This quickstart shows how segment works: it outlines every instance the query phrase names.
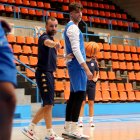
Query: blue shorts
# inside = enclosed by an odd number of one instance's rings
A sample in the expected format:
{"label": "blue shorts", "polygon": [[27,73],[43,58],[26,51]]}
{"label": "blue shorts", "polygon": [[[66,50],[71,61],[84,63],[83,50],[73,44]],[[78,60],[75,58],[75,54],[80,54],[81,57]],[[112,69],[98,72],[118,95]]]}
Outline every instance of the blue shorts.
{"label": "blue shorts", "polygon": [[36,80],[39,90],[43,103],[43,106],[48,105],[53,105],[54,103],[54,77],[52,72],[42,72],[41,70],[37,69],[36,74]]}
{"label": "blue shorts", "polygon": [[11,50],[8,46],[0,46],[0,82],[9,82],[13,84],[15,86],[17,85],[16,76],[17,71],[15,67],[13,56],[13,54]]}
{"label": "blue shorts", "polygon": [[86,91],[87,81],[87,77],[85,71],[80,65],[81,64],[77,63],[78,62],[74,60],[70,62],[69,61],[67,65],[70,79],[71,90],[70,88],[71,92],[83,91]]}
{"label": "blue shorts", "polygon": [[85,98],[86,101],[86,95],[88,98],[88,100],[94,101],[95,100],[96,86],[96,82],[90,81],[87,82],[87,86]]}

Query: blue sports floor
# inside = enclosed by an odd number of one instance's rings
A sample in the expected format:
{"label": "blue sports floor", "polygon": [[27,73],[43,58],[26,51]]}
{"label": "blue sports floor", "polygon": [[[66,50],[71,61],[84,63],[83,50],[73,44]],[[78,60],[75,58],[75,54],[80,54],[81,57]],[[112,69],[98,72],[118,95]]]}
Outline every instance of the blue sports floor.
{"label": "blue sports floor", "polygon": [[[131,115],[116,115],[100,116],[96,116],[94,117],[95,127],[93,128],[90,127],[88,123],[88,117],[85,117],[84,120],[84,126],[83,128],[79,128],[79,131],[84,132],[84,134],[88,135],[90,136],[90,140],[140,140],[140,114],[133,114]],[[28,138],[24,136],[21,132],[22,127],[27,127],[30,121],[31,120],[19,120],[15,119],[13,123],[13,129],[12,136],[12,140],[29,140]],[[53,128],[60,136],[63,131],[64,122],[64,118],[53,118]],[[45,125],[44,121],[43,121],[39,123],[36,128],[36,133],[40,140],[44,140],[45,135],[46,131],[45,129]]]}

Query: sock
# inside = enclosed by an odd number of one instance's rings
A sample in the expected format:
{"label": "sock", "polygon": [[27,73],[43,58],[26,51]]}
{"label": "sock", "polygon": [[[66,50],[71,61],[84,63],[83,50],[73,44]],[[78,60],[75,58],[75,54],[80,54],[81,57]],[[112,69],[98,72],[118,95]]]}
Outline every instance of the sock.
{"label": "sock", "polygon": [[53,129],[51,128],[49,129],[47,129],[47,134],[49,134],[53,133]]}
{"label": "sock", "polygon": [[79,117],[79,122],[83,122],[83,117]]}
{"label": "sock", "polygon": [[65,124],[65,131],[66,131],[70,132],[71,130],[71,121],[66,121]]}
{"label": "sock", "polygon": [[71,122],[71,132],[74,133],[72,132],[77,132],[77,128],[78,130],[77,126],[77,122]]}
{"label": "sock", "polygon": [[89,122],[93,122],[93,117],[89,117]]}
{"label": "sock", "polygon": [[37,124],[35,124],[31,122],[29,125],[29,130],[34,130],[34,129],[36,125]]}

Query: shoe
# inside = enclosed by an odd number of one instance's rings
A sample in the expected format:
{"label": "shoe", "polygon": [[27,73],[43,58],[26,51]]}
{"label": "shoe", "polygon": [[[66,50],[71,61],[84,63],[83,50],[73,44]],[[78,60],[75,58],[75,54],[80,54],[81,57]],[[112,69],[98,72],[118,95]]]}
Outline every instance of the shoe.
{"label": "shoe", "polygon": [[66,127],[64,127],[64,132],[62,133],[62,137],[66,139],[69,138],[70,134],[70,129],[68,130],[67,131]]}
{"label": "shoe", "polygon": [[78,123],[79,128],[80,127],[83,127],[83,122],[82,121]]}
{"label": "shoe", "polygon": [[32,140],[38,140],[40,139],[36,136],[34,131],[30,130],[27,128],[23,128],[22,131],[23,134]]}
{"label": "shoe", "polygon": [[90,123],[89,121],[89,125],[92,127],[95,127],[95,125],[92,120]]}
{"label": "shoe", "polygon": [[63,140],[65,139],[59,136],[52,130],[53,131],[48,132],[48,134],[45,138],[45,140]]}
{"label": "shoe", "polygon": [[88,140],[89,138],[89,136],[85,135],[81,132],[80,131],[80,130],[77,125],[73,123],[72,127],[71,132],[69,135],[69,139],[70,138],[81,140]]}
{"label": "shoe", "polygon": [[80,140],[88,140],[89,138],[89,136],[82,134],[78,132],[72,132],[69,136],[69,138],[72,138]]}

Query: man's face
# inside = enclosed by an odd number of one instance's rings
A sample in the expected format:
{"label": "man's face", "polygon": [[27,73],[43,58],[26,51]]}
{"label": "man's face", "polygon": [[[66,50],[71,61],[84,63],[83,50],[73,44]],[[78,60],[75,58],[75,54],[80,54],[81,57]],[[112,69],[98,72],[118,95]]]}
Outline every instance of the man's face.
{"label": "man's face", "polygon": [[47,25],[46,26],[46,31],[50,36],[54,36],[57,32],[57,28],[58,22],[57,20],[51,21],[53,20],[49,20]]}
{"label": "man's face", "polygon": [[80,10],[76,10],[71,12],[71,16],[72,20],[76,23],[79,23],[81,21],[82,17],[82,11]]}

